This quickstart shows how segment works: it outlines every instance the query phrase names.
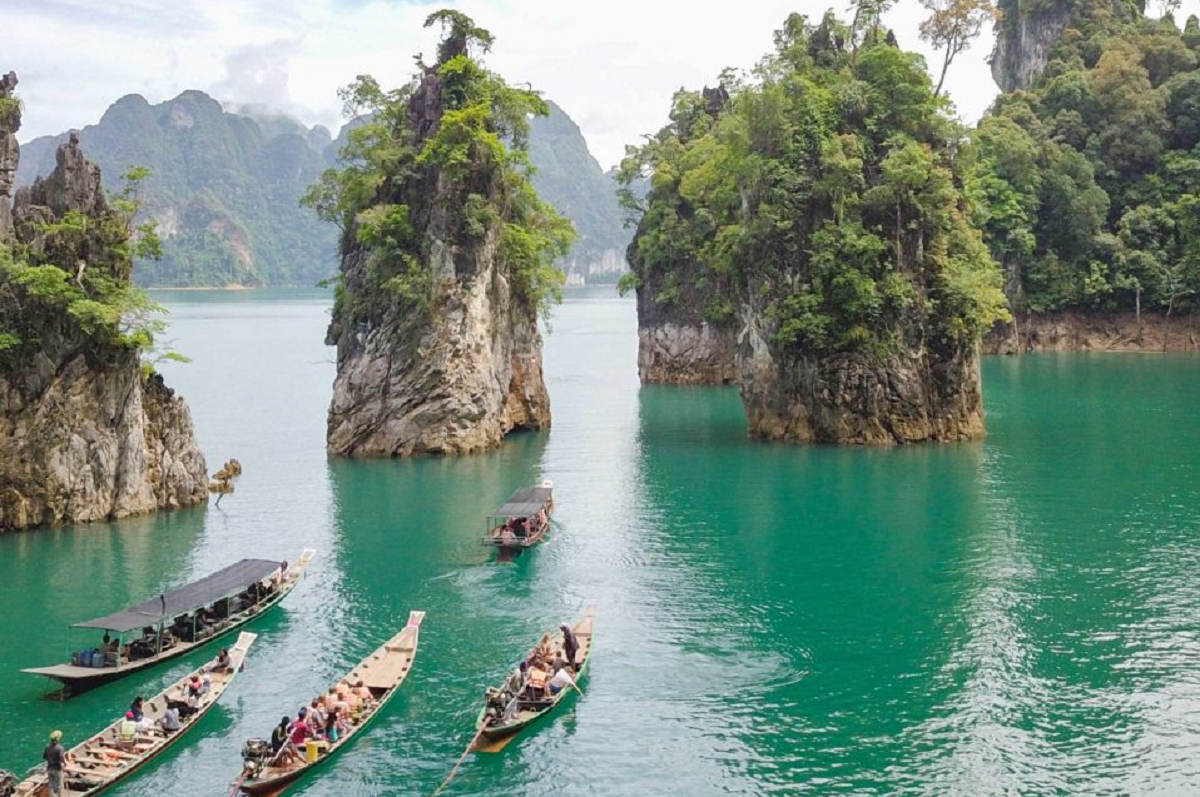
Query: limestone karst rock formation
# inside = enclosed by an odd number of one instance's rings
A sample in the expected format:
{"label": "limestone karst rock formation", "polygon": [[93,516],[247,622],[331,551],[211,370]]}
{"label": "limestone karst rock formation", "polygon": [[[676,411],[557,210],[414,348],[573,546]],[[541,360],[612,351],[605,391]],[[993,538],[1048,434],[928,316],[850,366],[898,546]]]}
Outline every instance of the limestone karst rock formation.
{"label": "limestone karst rock formation", "polygon": [[[477,91],[442,81],[494,80],[485,91],[501,91],[498,76],[464,65],[467,43],[450,38],[441,44],[438,62],[426,68],[407,94],[404,107],[382,115],[385,140],[403,140],[407,152],[422,153],[396,168],[403,176],[383,178],[368,207],[355,214],[344,237],[340,292],[326,340],[337,347],[337,375],[328,416],[327,447],[331,453],[348,456],[399,456],[472,453],[492,448],[513,430],[545,428],[550,424],[550,400],[543,380],[537,292],[509,252],[513,243],[534,240],[527,225],[554,214],[511,167],[490,120],[463,126],[462,118],[485,119],[492,112],[486,103],[464,107],[454,104]],[[460,147],[466,154],[456,161],[439,161],[439,147]],[[450,144],[437,138],[444,125],[452,125],[457,138]],[[364,219],[369,215],[374,226],[368,237],[388,240],[364,243]],[[463,139],[486,142],[474,150]]]}
{"label": "limestone karst rock formation", "polygon": [[[144,371],[137,349],[116,339],[108,329],[90,328],[67,308],[41,297],[17,276],[15,261],[45,266],[62,251],[61,242],[47,234],[45,228],[70,214],[87,230],[69,249],[75,260],[61,264],[82,293],[87,270],[96,269],[110,285],[128,284],[130,257],[114,253],[97,231],[112,221],[112,211],[101,186],[99,169],[85,158],[74,136],[58,150],[56,168],[49,176],[17,191],[11,209],[6,191],[18,157],[14,136],[20,118],[9,115],[0,126],[0,143],[5,169],[0,175],[0,244],[11,267],[0,270],[0,331],[6,338],[0,350],[0,531],[109,519],[200,503],[207,499],[205,460],[196,443],[189,408],[157,375]],[[10,99],[17,81],[11,72],[0,84],[0,97]]]}

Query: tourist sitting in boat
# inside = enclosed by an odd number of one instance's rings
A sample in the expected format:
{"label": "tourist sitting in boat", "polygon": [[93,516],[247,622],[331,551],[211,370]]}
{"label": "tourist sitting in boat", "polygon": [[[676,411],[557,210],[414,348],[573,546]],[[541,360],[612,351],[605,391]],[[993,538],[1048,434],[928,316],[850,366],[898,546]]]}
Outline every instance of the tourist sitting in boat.
{"label": "tourist sitting in boat", "polygon": [[574,681],[571,675],[569,668],[565,666],[565,660],[562,666],[553,676],[549,681],[548,686],[551,695],[556,695],[569,685],[573,685]]}
{"label": "tourist sitting in boat", "polygon": [[233,667],[230,655],[226,648],[221,648],[217,659],[208,669],[209,672],[218,673],[232,673]]}
{"label": "tourist sitting in boat", "polygon": [[279,571],[275,578],[276,585],[282,585],[287,580],[289,572],[289,564],[287,560],[283,560],[280,565]]}
{"label": "tourist sitting in boat", "polygon": [[119,726],[118,745],[121,749],[128,751],[132,750],[137,740],[138,727],[132,712],[127,712],[124,719]]}
{"label": "tourist sitting in boat", "polygon": [[314,738],[323,736],[327,717],[325,712],[320,709],[320,699],[314,698],[311,702],[307,716],[311,731],[311,734]]}
{"label": "tourist sitting in boat", "polygon": [[188,614],[184,614],[176,617],[170,630],[175,637],[186,642],[190,642],[194,641],[193,629],[191,620]]}
{"label": "tourist sitting in boat", "polygon": [[307,720],[307,711],[306,707],[301,707],[296,720],[289,728],[289,739],[282,757],[292,762],[298,763],[303,761],[304,757],[300,750],[302,745],[312,736],[310,727]]}
{"label": "tourist sitting in boat", "polygon": [[158,722],[159,727],[169,735],[180,729],[182,725],[179,709],[169,704]]}
{"label": "tourist sitting in boat", "polygon": [[547,664],[552,660],[553,648],[551,642],[549,633],[546,633],[532,653],[530,659],[530,665]]}
{"label": "tourist sitting in boat", "polygon": [[519,539],[523,539],[527,537],[528,531],[528,527],[527,518],[518,518],[514,524],[514,530],[515,536]]}
{"label": "tourist sitting in boat", "polygon": [[336,744],[338,740],[341,727],[336,712],[331,711],[326,717],[324,729],[325,738],[331,746]]}
{"label": "tourist sitting in boat", "polygon": [[524,688],[528,666],[527,661],[521,661],[517,669],[511,672],[505,684],[505,691],[514,696],[519,695]]}
{"label": "tourist sitting in boat", "polygon": [[139,695],[133,701],[129,710],[132,714],[134,720],[140,722],[144,716],[144,698]]}
{"label": "tourist sitting in boat", "polygon": [[286,754],[280,753],[288,743],[290,734],[290,728],[291,722],[290,717],[286,716],[281,718],[280,724],[273,729],[270,740],[271,747],[271,751],[273,758],[280,759],[286,758]]}
{"label": "tourist sitting in boat", "polygon": [[356,684],[353,691],[355,695],[359,697],[362,700],[364,708],[368,708],[374,703],[374,698],[369,689],[365,685],[363,681],[359,680]]}
{"label": "tourist sitting in boat", "polygon": [[577,666],[576,657],[579,647],[577,638],[569,625],[564,624],[559,627],[563,635],[563,648],[566,658],[566,662],[574,672]]}
{"label": "tourist sitting in boat", "polygon": [[533,666],[528,669],[528,688],[529,696],[533,698],[544,698],[546,695],[546,691],[548,680],[548,673],[535,663]]}

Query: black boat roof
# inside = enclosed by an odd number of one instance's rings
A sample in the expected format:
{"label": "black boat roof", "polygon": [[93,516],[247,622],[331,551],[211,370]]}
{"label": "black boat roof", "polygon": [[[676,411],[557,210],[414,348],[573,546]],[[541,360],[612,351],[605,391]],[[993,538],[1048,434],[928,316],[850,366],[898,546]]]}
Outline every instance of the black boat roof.
{"label": "black boat roof", "polygon": [[552,499],[552,487],[526,487],[518,490],[512,494],[504,506],[493,512],[489,517],[506,518],[523,518],[535,515]]}
{"label": "black boat roof", "polygon": [[157,624],[161,621],[186,613],[242,591],[256,582],[263,580],[279,568],[281,562],[262,559],[245,559],[198,580],[121,611],[76,624],[72,627],[101,629],[122,632]]}

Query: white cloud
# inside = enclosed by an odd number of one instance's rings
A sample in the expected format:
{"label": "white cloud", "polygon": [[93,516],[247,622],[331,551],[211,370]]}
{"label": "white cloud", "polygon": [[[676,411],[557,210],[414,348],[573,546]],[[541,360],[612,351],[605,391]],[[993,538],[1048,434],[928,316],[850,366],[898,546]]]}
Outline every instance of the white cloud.
{"label": "white cloud", "polygon": [[[437,33],[421,28],[427,12],[446,3],[314,0],[148,0],[19,0],[5,4],[5,27],[20,34],[6,38],[3,71],[17,69],[26,106],[22,140],[96,122],[107,106],[124,94],[141,93],[154,103],[196,87],[232,104],[266,104],[336,130],[340,122],[336,89],[362,73],[371,73],[386,85],[397,85],[412,75],[414,53],[432,54]],[[497,45],[487,62],[513,82],[528,82],[557,102],[580,124],[596,157],[607,167],[620,159],[624,146],[663,125],[672,93],[682,86],[696,88],[713,81],[725,66],[750,67],[770,48],[772,33],[793,10],[819,19],[828,4],[822,0],[751,0],[711,7],[681,0],[608,0],[589,3],[567,0],[461,0],[455,4],[497,35]],[[975,120],[997,93],[985,61],[992,43],[989,31],[954,66],[946,85],[963,119]],[[916,0],[902,0],[887,18],[904,46],[925,51],[931,63],[939,63],[916,36],[924,12]],[[834,6],[844,14],[844,0]]]}

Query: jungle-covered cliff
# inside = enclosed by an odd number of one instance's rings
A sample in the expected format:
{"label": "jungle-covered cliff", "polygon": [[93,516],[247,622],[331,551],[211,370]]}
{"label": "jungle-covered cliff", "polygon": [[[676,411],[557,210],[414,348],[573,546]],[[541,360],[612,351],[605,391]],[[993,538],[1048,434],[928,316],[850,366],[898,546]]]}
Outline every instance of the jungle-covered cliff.
{"label": "jungle-covered cliff", "polygon": [[967,163],[960,157],[963,132],[950,117],[946,101],[936,95],[922,58],[899,48],[877,25],[855,30],[828,13],[817,25],[795,13],[775,35],[776,47],[747,78],[726,74],[721,92],[676,95],[671,125],[632,154],[621,167],[625,181],[649,174],[652,186],[644,202],[625,199],[641,215],[630,256],[640,307],[686,305],[691,318],[728,319],[737,330],[736,373],[753,436],[794,441],[891,445],[926,440],[962,440],[984,434],[978,355],[980,335],[1006,313],[998,270],[970,217],[971,207],[961,188]]}
{"label": "jungle-covered cliff", "polygon": [[529,116],[548,114],[548,105],[533,90],[511,87],[481,64],[478,55],[490,50],[494,38],[459,12],[441,11],[430,15],[425,26],[441,25],[444,35],[433,65],[419,64],[419,73],[410,84],[387,92],[365,75],[344,92],[348,115],[370,117],[349,133],[349,142],[341,155],[344,167],[327,171],[305,200],[342,230],[342,263],[328,342],[337,346],[337,373],[328,421],[328,447],[331,453],[352,456],[470,453],[496,446],[511,430],[543,428],[550,423],[549,399],[543,380],[538,315],[557,299],[564,277],[552,264],[567,252],[575,234],[571,224],[538,196],[527,175]]}
{"label": "jungle-covered cliff", "polygon": [[[120,190],[120,176],[135,164],[150,170],[141,190],[144,216],[155,218],[163,242],[161,259],[138,258],[134,275],[140,285],[158,287],[212,287],[230,285],[311,285],[333,274],[336,266],[336,233],[298,205],[301,195],[330,163],[331,134],[323,127],[308,128],[287,116],[261,111],[254,115],[225,111],[219,102],[200,91],[187,91],[170,100],[152,105],[139,95],[127,95],[110,106],[100,121],[77,132],[80,144],[102,168],[109,191]],[[70,134],[36,138],[25,145],[17,183],[27,185],[53,168],[55,152]]]}
{"label": "jungle-covered cliff", "polygon": [[188,408],[141,359],[154,351],[154,337],[162,326],[154,319],[155,307],[130,281],[134,254],[151,255],[158,242],[151,229],[135,229],[137,174],[132,174],[130,189],[110,199],[102,188],[99,168],[85,158],[74,135],[58,148],[53,172],[11,194],[19,153],[15,136],[22,110],[14,95],[16,75],[0,77],[0,531],[115,518],[204,502],[207,498],[205,461],[195,442]]}
{"label": "jungle-covered cliff", "polygon": [[[1006,5],[992,61],[1005,92],[972,136],[975,162],[965,181],[975,208],[974,217],[1005,273],[1005,290],[1018,321],[988,341],[997,350],[1059,348],[1067,341],[1123,341],[1148,348],[1196,347],[1178,317],[1196,312],[1200,298],[1200,38],[1200,21],[1190,16],[1182,32],[1172,18],[1148,19],[1136,4],[1113,0]],[[1039,32],[1036,58],[1022,42],[1033,28]],[[1047,13],[1057,21],[1047,26]]]}

